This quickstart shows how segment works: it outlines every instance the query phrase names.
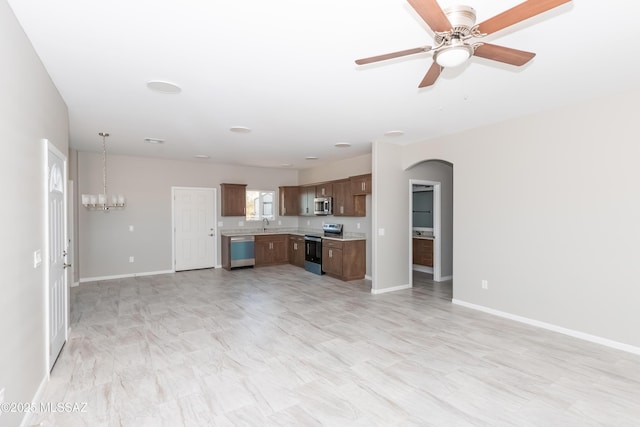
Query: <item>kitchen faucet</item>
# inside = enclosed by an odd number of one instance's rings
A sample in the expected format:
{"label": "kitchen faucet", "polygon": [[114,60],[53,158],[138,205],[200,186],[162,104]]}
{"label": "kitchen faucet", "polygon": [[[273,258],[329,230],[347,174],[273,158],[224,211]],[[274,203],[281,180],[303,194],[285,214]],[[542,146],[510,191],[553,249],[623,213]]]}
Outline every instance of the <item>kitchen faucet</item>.
{"label": "kitchen faucet", "polygon": [[263,231],[266,231],[266,227],[269,225],[269,221],[266,217],[262,219],[263,223]]}

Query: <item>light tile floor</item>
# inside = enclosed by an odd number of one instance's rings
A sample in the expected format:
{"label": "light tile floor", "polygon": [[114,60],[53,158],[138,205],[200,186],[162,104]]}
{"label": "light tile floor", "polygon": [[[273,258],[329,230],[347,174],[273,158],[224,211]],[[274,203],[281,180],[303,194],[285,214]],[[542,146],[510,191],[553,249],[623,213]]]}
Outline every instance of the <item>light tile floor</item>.
{"label": "light tile floor", "polygon": [[372,296],[369,281],[344,282],[287,265],[229,272],[218,269],[90,283],[71,290],[72,330],[45,391],[43,402],[87,402],[87,413],[36,413],[30,424],[62,427],[301,426],[640,426],[640,357],[450,304],[452,283],[433,283],[425,273],[414,273],[414,289]]}

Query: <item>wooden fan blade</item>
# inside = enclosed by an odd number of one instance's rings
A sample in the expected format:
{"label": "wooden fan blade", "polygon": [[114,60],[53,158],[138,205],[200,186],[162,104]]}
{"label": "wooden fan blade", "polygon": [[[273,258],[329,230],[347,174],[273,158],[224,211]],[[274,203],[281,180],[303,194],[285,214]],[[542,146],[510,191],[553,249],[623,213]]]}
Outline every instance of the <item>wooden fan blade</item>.
{"label": "wooden fan blade", "polygon": [[450,30],[452,27],[447,17],[436,0],[408,0],[409,3],[434,32],[442,32]]}
{"label": "wooden fan blade", "polygon": [[355,61],[356,64],[361,65],[367,64],[380,61],[391,59],[408,55],[425,52],[431,50],[431,46],[426,46],[424,47],[416,48],[395,52],[376,56],[367,58],[359,59]]}
{"label": "wooden fan blade", "polygon": [[537,54],[496,45],[484,43],[476,48],[473,55],[480,57],[513,65],[516,66],[522,66],[533,58]]}
{"label": "wooden fan blade", "polygon": [[568,2],[572,0],[528,0],[495,16],[479,24],[478,29],[481,33],[490,34],[542,13]]}
{"label": "wooden fan blade", "polygon": [[441,72],[443,67],[442,67],[434,61],[425,76],[421,82],[418,87],[421,88],[429,86],[434,84],[438,78]]}

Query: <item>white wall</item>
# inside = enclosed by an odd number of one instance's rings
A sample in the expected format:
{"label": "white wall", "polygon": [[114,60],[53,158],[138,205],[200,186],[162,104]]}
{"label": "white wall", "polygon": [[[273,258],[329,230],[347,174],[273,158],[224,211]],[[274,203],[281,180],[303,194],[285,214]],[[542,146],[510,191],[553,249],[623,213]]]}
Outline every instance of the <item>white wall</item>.
{"label": "white wall", "polygon": [[372,154],[368,154],[333,162],[327,165],[300,170],[299,175],[299,181],[300,185],[316,183],[346,178],[353,176],[361,175],[371,173],[372,169]]}
{"label": "white wall", "polygon": [[[67,108],[6,2],[0,0],[0,80],[1,89],[0,104],[0,145],[4,161],[0,172],[3,206],[0,212],[0,221],[4,226],[0,248],[3,270],[0,286],[0,389],[5,387],[5,402],[30,402],[47,373],[45,339],[45,281],[43,265],[33,268],[33,252],[39,248],[46,258],[44,227],[45,195],[44,151],[42,139],[47,138],[63,153],[68,152],[68,117]],[[0,427],[12,427],[19,425],[23,414],[5,412],[0,418]]]}
{"label": "white wall", "polygon": [[[454,163],[454,298],[463,301],[633,346],[640,347],[640,320],[637,258],[640,235],[640,199],[638,195],[640,147],[637,126],[639,88],[634,88],[624,94],[595,100],[405,147],[384,146],[393,162],[386,169],[390,181],[399,181],[404,169],[420,160],[438,158]],[[404,203],[404,192],[396,191],[397,185],[393,184],[377,189],[383,203],[374,204],[374,215],[387,218]],[[385,250],[384,262],[395,272],[405,261],[400,247],[397,252]],[[391,287],[403,282],[403,275],[382,275],[378,286]],[[385,157],[374,155],[374,171],[385,162]],[[481,290],[482,279],[489,280],[489,290]]]}
{"label": "white wall", "polygon": [[[276,190],[279,185],[297,185],[297,171],[224,165],[201,162],[180,161],[115,155],[108,155],[108,191],[112,194],[123,193],[127,199],[127,207],[121,211],[115,210],[108,213],[91,211],[81,208],[78,215],[79,232],[80,279],[159,272],[172,270],[171,186],[196,187],[211,187],[217,189],[217,209],[218,221],[223,221],[223,228],[236,228],[242,217],[220,217],[220,182],[247,184],[249,189]],[[85,193],[99,193],[102,187],[102,153],[78,152],[78,199]],[[217,238],[217,265],[220,265],[220,232]],[[297,219],[282,218],[285,222],[290,221],[290,226],[297,227]],[[134,256],[135,263],[128,263],[129,256]],[[129,231],[129,225],[134,225],[134,232]]]}

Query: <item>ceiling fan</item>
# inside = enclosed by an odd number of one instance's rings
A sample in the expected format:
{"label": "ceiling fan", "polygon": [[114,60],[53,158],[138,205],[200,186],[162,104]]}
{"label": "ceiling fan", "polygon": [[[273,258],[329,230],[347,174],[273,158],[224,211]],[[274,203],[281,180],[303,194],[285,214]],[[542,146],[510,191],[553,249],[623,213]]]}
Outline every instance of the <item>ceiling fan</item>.
{"label": "ceiling fan", "polygon": [[434,32],[435,46],[426,46],[355,60],[356,64],[361,65],[424,52],[433,52],[433,63],[418,87],[426,87],[434,84],[442,71],[446,67],[453,67],[461,65],[469,59],[472,55],[521,67],[534,57],[535,53],[519,50],[482,42],[475,42],[474,39],[480,38],[557,7],[572,0],[528,0],[489,19],[479,24],[475,25],[476,15],[475,10],[468,6],[454,6],[443,10],[436,0],[407,0],[410,4]]}

